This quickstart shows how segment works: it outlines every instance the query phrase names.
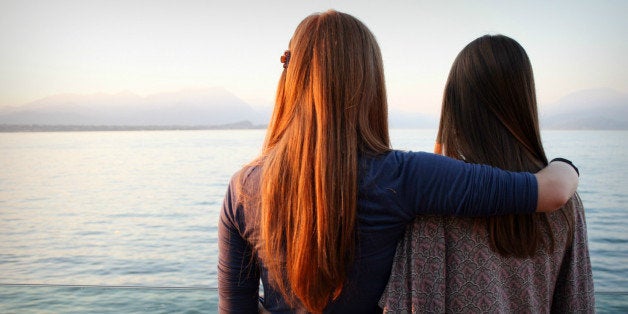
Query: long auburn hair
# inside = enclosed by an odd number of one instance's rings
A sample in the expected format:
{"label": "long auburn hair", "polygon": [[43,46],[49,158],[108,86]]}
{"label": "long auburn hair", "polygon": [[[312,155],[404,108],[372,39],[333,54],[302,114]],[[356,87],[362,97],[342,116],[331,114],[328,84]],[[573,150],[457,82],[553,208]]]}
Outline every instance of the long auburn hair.
{"label": "long auburn hair", "polygon": [[390,150],[387,120],[387,105],[383,66],[380,50],[374,36],[364,24],[350,15],[331,10],[307,17],[298,25],[289,45],[290,56],[279,80],[275,106],[259,161],[262,167],[261,190],[261,234],[262,244],[260,252],[271,279],[291,304],[296,305],[297,299],[308,311],[321,312],[328,303],[340,294],[354,255],[358,181],[358,154],[378,155]]}
{"label": "long auburn hair", "polygon": [[[531,64],[523,47],[513,39],[502,35],[485,35],[471,42],[458,54],[451,68],[444,92],[440,124],[436,141],[442,144],[446,155],[473,163],[489,164],[506,170],[536,172],[548,164],[541,140],[533,75]],[[533,256],[542,246],[554,250],[554,239],[548,214],[542,213],[499,216],[478,220],[485,221],[492,249],[505,256],[528,257]],[[569,239],[573,238],[573,206],[570,202],[560,210],[569,227]],[[550,229],[549,235],[550,243],[545,243],[540,224],[546,224]]]}

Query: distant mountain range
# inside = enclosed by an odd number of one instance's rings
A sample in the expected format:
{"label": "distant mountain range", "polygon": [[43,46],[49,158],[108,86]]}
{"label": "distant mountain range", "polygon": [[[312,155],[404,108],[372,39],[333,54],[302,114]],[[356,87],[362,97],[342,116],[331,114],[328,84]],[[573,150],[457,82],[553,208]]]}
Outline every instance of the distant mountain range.
{"label": "distant mountain range", "polygon": [[[539,106],[539,112],[541,129],[578,130],[628,130],[628,94],[621,93],[611,89],[591,89],[578,91],[567,95],[555,103]],[[437,116],[428,115],[417,113],[402,112],[391,109],[389,116],[391,128],[437,128],[439,120]]]}
{"label": "distant mountain range", "polygon": [[557,102],[540,109],[540,117],[542,129],[591,129],[616,130],[628,130],[628,95],[609,89],[592,89],[590,90],[584,90],[572,93],[564,97]]}
{"label": "distant mountain range", "polygon": [[[222,88],[207,88],[167,93],[154,94],[143,97],[129,92],[114,94],[94,94],[90,95],[68,94],[51,96],[19,106],[0,108],[0,131],[15,130],[73,130],[162,129],[253,128],[264,127],[268,122],[272,109],[259,107],[255,109],[236,96]],[[556,103],[540,107],[540,116],[542,129],[628,129],[628,95],[608,89],[595,89],[576,92],[566,96]],[[395,128],[434,128],[438,126],[438,116],[399,111],[393,108],[389,114],[390,127]]]}
{"label": "distant mountain range", "polygon": [[128,92],[113,94],[98,94],[86,95],[70,94],[50,96],[18,107],[0,109],[0,124],[21,125],[68,125],[87,126],[96,125],[119,126],[139,126],[143,125],[158,126],[224,125],[242,121],[248,121],[254,124],[266,123],[267,119],[245,102],[223,88],[208,88],[166,93],[155,94],[144,97]]}

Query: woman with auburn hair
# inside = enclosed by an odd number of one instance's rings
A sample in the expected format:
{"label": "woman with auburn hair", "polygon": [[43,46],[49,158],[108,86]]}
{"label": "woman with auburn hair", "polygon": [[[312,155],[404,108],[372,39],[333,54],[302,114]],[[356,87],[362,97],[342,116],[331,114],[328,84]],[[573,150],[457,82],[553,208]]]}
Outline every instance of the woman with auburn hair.
{"label": "woman with auburn hair", "polygon": [[[387,283],[397,242],[403,235],[404,227],[420,214],[443,214],[481,216],[555,210],[564,204],[575,191],[578,180],[575,170],[565,162],[554,162],[536,174],[510,172],[487,166],[473,165],[435,154],[394,151],[390,148],[387,121],[387,102],[381,54],[375,38],[365,25],[350,15],[331,10],[307,17],[299,24],[282,59],[284,69],[279,81],[275,106],[261,155],[233,176],[225,197],[219,223],[219,256],[218,271],[220,312],[256,312],[259,304],[269,312],[319,312],[366,313],[381,311],[377,303]],[[263,285],[263,301],[259,296],[260,278]]]}
{"label": "woman with auburn hair", "polygon": [[[417,217],[398,246],[389,283],[380,303],[387,312],[560,312],[594,312],[594,293],[583,206],[577,194],[557,212],[514,214],[484,218],[458,218],[438,216]],[[515,40],[501,35],[486,35],[471,42],[460,52],[453,64],[445,87],[440,124],[437,137],[437,152],[466,162],[487,164],[512,171],[538,171],[548,164],[541,140],[532,68],[526,52]]]}

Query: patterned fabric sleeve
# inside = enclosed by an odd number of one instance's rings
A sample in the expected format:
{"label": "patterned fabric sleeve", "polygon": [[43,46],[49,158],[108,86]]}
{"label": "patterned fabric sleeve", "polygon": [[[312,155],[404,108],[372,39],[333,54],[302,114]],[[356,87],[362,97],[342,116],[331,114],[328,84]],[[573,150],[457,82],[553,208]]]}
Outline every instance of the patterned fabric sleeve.
{"label": "patterned fabric sleeve", "polygon": [[555,288],[552,306],[552,312],[559,313],[595,313],[595,308],[594,287],[588,245],[585,216],[583,206],[580,198],[576,195],[572,200],[575,204],[576,211],[574,214],[575,218],[573,243],[566,251]]}
{"label": "patterned fabric sleeve", "polygon": [[490,248],[486,229],[476,223],[481,220],[440,216],[420,216],[406,229],[406,233],[398,245],[388,283],[379,303],[386,313],[474,313],[478,312],[499,313],[518,313],[522,312],[545,313],[590,313],[595,311],[595,304],[591,266],[589,258],[583,209],[578,199],[574,198],[576,202],[572,245],[567,246],[568,223],[558,211],[550,215],[552,229],[544,228],[544,237],[549,238],[548,232],[553,232],[558,245],[551,253],[541,248],[534,257],[526,258],[506,257],[496,253]]}
{"label": "patterned fabric sleeve", "polygon": [[447,308],[446,299],[446,257],[446,246],[444,234],[444,217],[428,216],[418,216],[413,224],[408,225],[404,237],[398,244],[393,263],[393,268],[386,288],[380,299],[379,304],[384,313],[445,313]]}

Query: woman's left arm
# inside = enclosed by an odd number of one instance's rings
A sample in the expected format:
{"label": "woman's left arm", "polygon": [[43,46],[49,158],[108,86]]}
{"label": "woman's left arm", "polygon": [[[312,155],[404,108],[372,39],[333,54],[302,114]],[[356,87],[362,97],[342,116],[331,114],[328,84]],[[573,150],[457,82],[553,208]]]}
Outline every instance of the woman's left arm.
{"label": "woman's left arm", "polygon": [[[412,206],[415,214],[440,214],[462,216],[485,216],[509,214],[527,214],[540,210],[545,211],[554,210],[562,206],[575,191],[578,180],[574,170],[568,165],[561,162],[553,162],[540,176],[525,172],[511,172],[485,165],[472,164],[442,156],[428,153],[406,153],[400,173],[402,179],[397,182],[403,183],[406,193],[402,194],[403,202]],[[557,195],[549,192],[557,189],[568,192]]]}

